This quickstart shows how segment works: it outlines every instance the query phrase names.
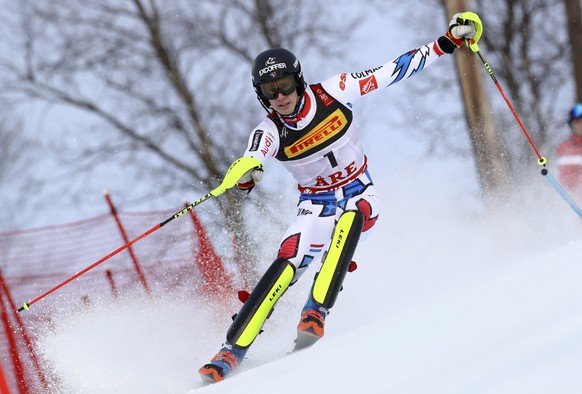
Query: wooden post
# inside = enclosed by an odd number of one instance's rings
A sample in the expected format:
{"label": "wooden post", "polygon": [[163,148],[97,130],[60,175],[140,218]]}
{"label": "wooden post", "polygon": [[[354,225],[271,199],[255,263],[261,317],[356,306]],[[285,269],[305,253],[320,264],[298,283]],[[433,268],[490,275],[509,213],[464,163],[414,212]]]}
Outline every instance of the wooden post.
{"label": "wooden post", "polygon": [[582,102],[582,32],[582,12],[580,0],[564,0],[568,28],[569,42],[571,47],[573,71],[575,83],[576,101]]}
{"label": "wooden post", "polygon": [[[493,196],[505,195],[508,190],[508,172],[507,163],[503,158],[503,151],[502,144],[498,136],[495,121],[492,115],[492,107],[485,87],[484,74],[484,68],[477,55],[468,48],[464,46],[454,51],[454,56],[464,104],[466,120],[469,130],[476,167],[482,192],[487,202],[491,202]],[[446,12],[447,22],[458,12],[470,11],[465,0],[442,0]]]}

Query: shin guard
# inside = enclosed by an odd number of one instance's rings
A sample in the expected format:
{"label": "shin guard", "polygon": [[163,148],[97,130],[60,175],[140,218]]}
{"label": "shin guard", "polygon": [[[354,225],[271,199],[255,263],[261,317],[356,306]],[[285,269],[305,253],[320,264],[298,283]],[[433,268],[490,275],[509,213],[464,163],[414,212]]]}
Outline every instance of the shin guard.
{"label": "shin guard", "polygon": [[260,331],[265,321],[269,316],[276,302],[288,288],[295,274],[295,268],[288,260],[281,258],[277,258],[272,264],[262,277],[237,315],[227,333],[227,341],[231,344],[241,348],[246,348],[250,346]]}
{"label": "shin guard", "polygon": [[335,226],[330,246],[324,259],[321,267],[315,279],[312,291],[313,300],[318,304],[328,309],[333,306],[342,286],[343,281],[347,272],[356,248],[362,229],[364,222],[364,216],[360,211],[354,210],[343,212]]}

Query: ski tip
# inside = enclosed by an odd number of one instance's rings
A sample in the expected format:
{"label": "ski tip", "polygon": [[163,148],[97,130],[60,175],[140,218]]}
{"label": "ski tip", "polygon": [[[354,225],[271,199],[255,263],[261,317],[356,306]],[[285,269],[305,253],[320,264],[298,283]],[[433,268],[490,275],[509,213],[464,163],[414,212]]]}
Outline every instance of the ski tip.
{"label": "ski tip", "polygon": [[222,372],[222,368],[219,367],[213,364],[207,364],[199,369],[199,373],[203,381],[207,383],[215,383],[224,380],[224,376]]}

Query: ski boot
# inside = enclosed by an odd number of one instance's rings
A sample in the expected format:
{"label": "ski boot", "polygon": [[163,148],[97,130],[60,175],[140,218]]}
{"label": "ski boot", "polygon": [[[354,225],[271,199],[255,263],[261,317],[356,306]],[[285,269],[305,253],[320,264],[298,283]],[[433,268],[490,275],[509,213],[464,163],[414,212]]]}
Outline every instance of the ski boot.
{"label": "ski boot", "polygon": [[297,327],[297,337],[294,350],[298,350],[312,345],[320,339],[324,334],[324,329],[325,319],[330,310],[322,306],[318,306],[313,300],[311,296],[303,309],[300,322]]}
{"label": "ski boot", "polygon": [[212,359],[210,363],[206,364],[199,369],[199,373],[205,382],[213,383],[221,381],[233,372],[243,360],[248,349],[243,349],[232,345],[227,342],[223,346],[223,347]]}

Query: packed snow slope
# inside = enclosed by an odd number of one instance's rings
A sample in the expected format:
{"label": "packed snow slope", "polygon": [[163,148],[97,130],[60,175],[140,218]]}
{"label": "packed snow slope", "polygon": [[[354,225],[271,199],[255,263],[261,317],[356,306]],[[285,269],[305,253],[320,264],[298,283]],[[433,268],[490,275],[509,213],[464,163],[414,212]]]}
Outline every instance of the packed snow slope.
{"label": "packed snow slope", "polygon": [[397,169],[399,177],[377,181],[385,206],[374,236],[361,243],[355,258],[360,268],[347,276],[344,288],[327,320],[325,338],[310,349],[290,354],[300,311],[316,268],[312,266],[302,279],[285,294],[241,365],[239,373],[218,384],[204,387],[196,371],[219,350],[233,313],[239,308],[238,300],[221,308],[197,299],[188,293],[156,295],[151,301],[142,295],[127,295],[115,302],[104,298],[83,311],[65,308],[43,333],[39,345],[45,363],[59,379],[53,386],[53,393],[158,393],[357,393],[399,393],[416,394],[439,393],[579,393],[582,387],[582,261],[582,223],[541,178],[503,208],[487,211],[458,183],[450,181],[459,175],[454,168],[441,161],[420,163],[409,169]]}
{"label": "packed snow slope", "polygon": [[[340,324],[339,319],[360,319],[361,324],[351,330],[333,329],[334,333],[310,349],[258,366],[250,366],[238,375],[220,384],[192,392],[209,393],[265,393],[273,391],[280,393],[315,392],[326,393],[394,393],[402,394],[441,393],[508,393],[579,393],[582,387],[582,318],[578,312],[580,305],[582,268],[576,261],[582,253],[582,242],[577,242],[559,250],[533,258],[518,259],[476,281],[451,284],[448,289],[442,289],[418,304],[391,314],[390,298],[383,298],[380,289],[375,291],[377,299],[362,312],[355,301],[341,312],[349,316],[330,318],[329,325]],[[373,280],[373,286],[383,287],[380,281]]]}
{"label": "packed snow slope", "polygon": [[[142,294],[125,294],[116,301],[92,294],[93,304],[87,308],[71,308],[71,301],[55,293],[30,310],[31,314],[49,304],[57,310],[49,324],[32,328],[40,337],[37,347],[53,377],[51,394],[296,393],[486,394],[582,393],[582,222],[542,177],[532,155],[532,174],[513,174],[525,185],[512,185],[512,198],[486,209],[478,194],[474,165],[466,152],[471,152],[458,90],[453,83],[454,58],[444,57],[418,76],[363,99],[354,107],[369,161],[369,168],[383,203],[383,211],[371,237],[360,244],[355,257],[359,268],[347,276],[342,293],[328,318],[325,337],[310,349],[290,354],[300,313],[316,269],[315,264],[281,299],[237,374],[218,384],[204,387],[196,371],[218,351],[234,314],[240,306],[233,293],[217,304],[203,301],[187,289],[146,297]],[[356,33],[358,40],[345,52],[352,57],[335,61],[300,56],[310,83],[341,72],[361,70],[378,65],[418,45],[430,42],[445,26],[436,18],[427,18],[424,28],[403,35],[399,19],[405,21],[424,4],[400,2],[402,6],[390,7],[390,24],[383,12],[367,13],[365,28]],[[280,165],[270,165],[260,186],[285,196],[270,203],[287,223],[294,217],[297,192]],[[436,86],[439,102],[427,102],[413,80],[423,81],[425,73],[448,77]],[[282,229],[261,228],[261,218],[256,219],[259,239],[270,239]],[[278,246],[274,241],[262,263],[266,268],[273,260]],[[493,102],[504,111],[508,110],[491,85]],[[459,121],[444,128],[436,115]],[[410,122],[410,113],[414,113],[424,128]],[[82,277],[67,286],[84,286]],[[517,125],[502,133],[520,133]],[[512,116],[496,110],[495,117]],[[171,224],[159,231],[172,232]],[[426,158],[427,149],[433,152],[431,160]],[[429,105],[439,110],[425,113]],[[243,148],[233,147],[234,155]],[[347,11],[338,5],[339,14]],[[201,196],[189,195],[191,201]]]}

